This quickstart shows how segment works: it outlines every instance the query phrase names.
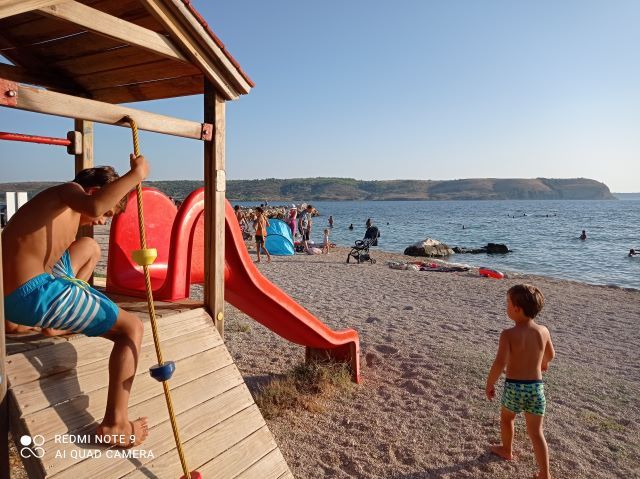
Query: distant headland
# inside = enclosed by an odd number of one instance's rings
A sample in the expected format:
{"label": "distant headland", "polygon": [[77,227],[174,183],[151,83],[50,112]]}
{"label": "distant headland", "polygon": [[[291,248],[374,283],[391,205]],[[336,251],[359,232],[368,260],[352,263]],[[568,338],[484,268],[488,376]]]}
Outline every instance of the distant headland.
{"label": "distant headland", "polygon": [[[314,201],[331,200],[338,201],[361,200],[529,200],[612,200],[616,199],[605,184],[591,179],[582,178],[566,179],[539,178],[531,179],[502,179],[488,178],[445,180],[441,181],[429,180],[393,180],[367,181],[348,178],[337,178],[322,177],[316,178],[241,180],[231,180],[227,182],[227,198],[237,201]],[[173,181],[153,181],[145,182],[145,186],[155,187],[175,198],[183,198],[190,192],[203,185],[203,181],[191,180],[175,180]],[[0,183],[0,195],[6,191],[26,191],[34,193],[57,183],[53,182],[24,182],[20,183]]]}

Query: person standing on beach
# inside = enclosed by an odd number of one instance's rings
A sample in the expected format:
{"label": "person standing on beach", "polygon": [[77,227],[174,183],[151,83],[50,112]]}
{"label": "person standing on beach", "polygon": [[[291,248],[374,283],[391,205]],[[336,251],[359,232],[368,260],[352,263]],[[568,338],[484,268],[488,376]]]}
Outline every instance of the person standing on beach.
{"label": "person standing on beach", "polygon": [[301,216],[300,227],[301,225],[301,231],[304,247],[304,251],[308,251],[308,242],[310,238],[312,226],[312,218],[313,206],[309,204],[303,212]]}
{"label": "person standing on beach", "polygon": [[108,369],[109,378],[105,413],[94,434],[102,440],[117,446],[128,447],[140,444],[148,436],[148,425],[146,416],[130,422],[128,404],[138,362],[143,334],[143,324],[137,316],[120,308],[113,301],[87,284],[100,258],[100,246],[92,237],[75,238],[80,225],[104,225],[109,218],[124,210],[129,192],[148,175],[149,167],[145,157],[130,155],[130,171],[121,177],[109,166],[84,169],[77,174],[73,181],[54,186],[39,193],[13,216],[2,233],[2,252],[5,316],[8,332],[39,330],[46,335],[57,335],[72,332],[93,336],[100,336],[113,342]]}
{"label": "person standing on beach", "polygon": [[324,229],[323,244],[322,253],[325,254],[329,254],[330,245],[329,236],[329,229]]}
{"label": "person standing on beach", "polygon": [[370,219],[367,222],[367,229],[363,239],[368,239],[371,246],[378,246],[378,238],[381,236],[379,230],[373,223]]}
{"label": "person standing on beach", "polygon": [[537,479],[550,479],[548,447],[543,432],[543,422],[546,405],[542,373],[548,369],[549,362],[556,356],[548,329],[544,326],[535,323],[534,319],[544,306],[544,298],[540,290],[534,286],[520,283],[507,291],[507,316],[515,322],[515,326],[502,331],[496,356],[486,381],[486,395],[489,400],[493,400],[495,396],[495,383],[506,368],[506,376],[501,403],[501,445],[490,447],[492,453],[506,460],[513,460],[512,448],[515,416],[524,411],[528,435],[531,440],[539,470]]}
{"label": "person standing on beach", "polygon": [[263,207],[256,207],[256,218],[253,225],[255,230],[255,236],[257,256],[257,262],[261,262],[261,248],[266,253],[267,257],[267,262],[271,262],[271,257],[269,252],[266,248],[265,243],[267,235],[267,229],[270,225],[269,220],[265,217]]}
{"label": "person standing on beach", "polygon": [[297,208],[295,204],[292,204],[288,215],[287,223],[291,231],[292,237],[295,241],[295,238],[297,234],[297,215],[298,213]]}

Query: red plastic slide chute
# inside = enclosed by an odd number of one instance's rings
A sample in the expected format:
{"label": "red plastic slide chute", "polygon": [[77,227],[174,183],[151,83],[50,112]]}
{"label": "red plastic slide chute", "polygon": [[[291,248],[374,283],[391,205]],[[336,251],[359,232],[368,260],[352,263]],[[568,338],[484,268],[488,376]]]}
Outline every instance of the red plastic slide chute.
{"label": "red plastic slide chute", "polygon": [[[334,332],[261,274],[249,255],[231,205],[227,201],[225,216],[225,300],[246,314],[289,341],[306,346],[307,358],[332,359],[347,362],[351,368],[353,381],[359,382],[359,340],[357,332],[351,329]],[[154,298],[158,300],[177,300],[189,297],[190,284],[204,282],[204,188],[198,189],[189,195],[178,210],[164,193],[151,188],[143,188],[147,244],[158,250],[158,258],[150,268]],[[134,198],[130,198],[129,204],[125,212],[114,217],[111,227],[107,275],[107,292],[136,296],[146,295],[143,270],[130,259],[131,251],[138,249],[138,220]]]}

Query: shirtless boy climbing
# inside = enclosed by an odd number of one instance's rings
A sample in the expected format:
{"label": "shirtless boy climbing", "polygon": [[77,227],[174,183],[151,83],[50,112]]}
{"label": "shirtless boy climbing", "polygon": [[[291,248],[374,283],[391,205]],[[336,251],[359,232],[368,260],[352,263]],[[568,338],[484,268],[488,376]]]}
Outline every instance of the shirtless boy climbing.
{"label": "shirtless boy climbing", "polygon": [[496,357],[486,380],[486,394],[489,401],[495,398],[495,384],[506,367],[506,375],[501,404],[501,445],[491,447],[491,452],[506,460],[513,460],[512,444],[514,433],[514,421],[517,414],[524,411],[527,431],[532,443],[539,471],[535,477],[542,479],[550,479],[548,447],[543,432],[543,421],[546,405],[542,375],[555,355],[549,332],[546,327],[535,323],[534,319],[544,305],[544,298],[539,289],[532,285],[520,284],[509,289],[507,295],[507,315],[516,323],[513,327],[502,331]]}
{"label": "shirtless boy climbing", "polygon": [[96,432],[103,442],[115,442],[111,438],[128,438],[117,441],[117,445],[126,447],[139,444],[148,436],[147,418],[130,421],[128,415],[128,401],[137,366],[143,332],[143,324],[135,315],[121,309],[109,299],[87,284],[100,257],[100,246],[91,238],[75,239],[79,226],[105,224],[106,219],[124,210],[128,193],[148,175],[148,165],[143,156],[131,156],[130,160],[131,170],[120,178],[112,167],[99,167],[82,170],[72,182],[57,185],[41,192],[19,209],[2,232],[2,251],[6,328],[7,332],[18,332],[34,329],[49,335],[71,332],[82,333],[88,336],[101,336],[112,341],[114,345],[109,360],[109,384],[105,415]]}

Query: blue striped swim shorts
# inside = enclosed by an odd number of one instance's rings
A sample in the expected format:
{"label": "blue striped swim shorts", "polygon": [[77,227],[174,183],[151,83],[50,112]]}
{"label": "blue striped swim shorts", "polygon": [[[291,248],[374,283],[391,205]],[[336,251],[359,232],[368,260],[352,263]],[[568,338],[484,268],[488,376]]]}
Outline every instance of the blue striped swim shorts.
{"label": "blue striped swim shorts", "polygon": [[53,268],[52,273],[43,273],[33,278],[5,297],[5,316],[7,320],[21,325],[62,330],[68,330],[90,336],[101,336],[112,328],[117,318],[119,310],[117,305],[104,295],[90,286],[85,282],[76,278],[72,270],[69,251],[67,250]]}

